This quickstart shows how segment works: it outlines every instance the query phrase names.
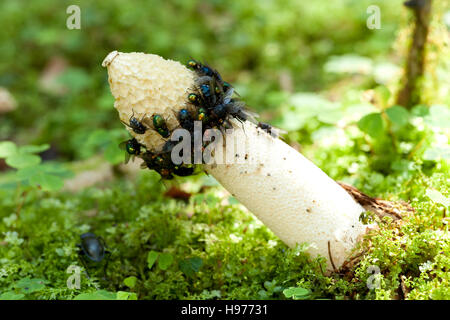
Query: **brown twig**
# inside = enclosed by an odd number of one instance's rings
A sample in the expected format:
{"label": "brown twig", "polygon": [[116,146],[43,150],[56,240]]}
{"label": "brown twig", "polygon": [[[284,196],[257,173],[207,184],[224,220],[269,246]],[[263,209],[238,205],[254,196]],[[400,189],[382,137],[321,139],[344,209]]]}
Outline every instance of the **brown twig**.
{"label": "brown twig", "polygon": [[338,271],[338,270],[335,265],[331,254],[330,241],[328,241],[328,251],[330,262],[332,266],[335,273],[339,272]]}
{"label": "brown twig", "polygon": [[358,263],[367,251],[365,250],[359,250],[361,251],[357,252],[352,256],[345,261],[340,268],[341,272],[345,273],[345,272],[349,271],[352,267]]}
{"label": "brown twig", "polygon": [[16,208],[16,215],[18,219],[20,218],[20,214],[23,206],[25,203],[26,197],[28,193],[27,191],[23,191],[20,195],[19,198],[20,202],[18,204]]}
{"label": "brown twig", "polygon": [[403,275],[401,275],[400,278],[400,290],[403,301],[404,299],[405,301],[409,292],[407,287],[406,286],[405,281],[406,277]]}
{"label": "brown twig", "polygon": [[395,220],[403,219],[402,218],[401,212],[413,212],[414,210],[410,205],[406,203],[401,201],[393,202],[376,198],[371,197],[365,194],[354,187],[341,182],[337,183],[342,187],[366,210],[375,213],[380,219],[386,216],[389,216]]}

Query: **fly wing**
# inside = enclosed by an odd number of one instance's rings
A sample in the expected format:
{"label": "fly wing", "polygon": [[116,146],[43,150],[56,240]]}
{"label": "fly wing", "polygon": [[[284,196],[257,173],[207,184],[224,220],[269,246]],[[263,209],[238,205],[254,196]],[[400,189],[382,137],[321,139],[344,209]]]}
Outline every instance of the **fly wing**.
{"label": "fly wing", "polygon": [[287,131],[284,130],[279,128],[275,127],[272,126],[269,133],[274,137],[277,138],[282,134],[287,134]]}
{"label": "fly wing", "polygon": [[283,130],[266,123],[260,122],[259,122],[257,126],[264,131],[265,131],[271,135],[275,138],[278,138],[281,134],[285,134],[288,132],[284,130]]}
{"label": "fly wing", "polygon": [[227,104],[227,111],[232,115],[240,120],[247,120],[255,124],[258,124],[258,121],[255,119],[260,116],[256,113],[248,110],[245,105],[246,104],[241,101],[235,100]]}
{"label": "fly wing", "polygon": [[234,92],[234,88],[230,88],[225,94],[223,98],[223,102],[226,104],[230,103],[232,96]]}
{"label": "fly wing", "polygon": [[151,119],[151,118],[146,115],[144,115],[140,121],[140,122],[146,126],[146,127],[155,129],[153,125],[153,123]]}
{"label": "fly wing", "polygon": [[125,158],[124,163],[126,164],[128,163],[130,159],[130,155],[127,150],[127,145],[128,141],[124,141],[119,144],[119,148],[125,151]]}
{"label": "fly wing", "polygon": [[119,144],[119,148],[126,151],[126,146],[128,141],[124,141]]}

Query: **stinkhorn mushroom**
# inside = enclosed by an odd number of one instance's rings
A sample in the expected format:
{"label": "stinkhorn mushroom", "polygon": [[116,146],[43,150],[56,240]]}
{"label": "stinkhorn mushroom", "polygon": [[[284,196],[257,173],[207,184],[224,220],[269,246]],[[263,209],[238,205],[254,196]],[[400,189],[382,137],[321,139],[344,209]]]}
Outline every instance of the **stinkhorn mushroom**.
{"label": "stinkhorn mushroom", "polygon": [[[268,133],[249,121],[233,121],[233,132],[227,132],[223,149],[225,154],[229,154],[230,142],[236,139],[233,144],[237,151],[231,149],[234,160],[221,164],[204,164],[204,170],[218,181],[235,197],[283,241],[291,247],[297,244],[308,243],[308,252],[313,256],[321,255],[327,259],[328,269],[339,268],[349,256],[359,240],[367,232],[367,226],[360,221],[360,216],[365,210],[347,191],[301,154],[281,140]],[[166,124],[169,130],[179,128],[180,124],[176,116],[181,109],[186,107],[186,98],[196,84],[197,74],[176,61],[166,60],[156,55],[140,53],[122,53],[115,51],[109,54],[103,62],[103,67],[107,66],[111,91],[115,99],[115,106],[123,123],[128,124],[133,117],[140,119],[157,114],[165,117]],[[154,130],[147,130],[143,133],[138,133],[127,125],[128,131],[139,143],[149,150],[160,148],[167,140]]]}

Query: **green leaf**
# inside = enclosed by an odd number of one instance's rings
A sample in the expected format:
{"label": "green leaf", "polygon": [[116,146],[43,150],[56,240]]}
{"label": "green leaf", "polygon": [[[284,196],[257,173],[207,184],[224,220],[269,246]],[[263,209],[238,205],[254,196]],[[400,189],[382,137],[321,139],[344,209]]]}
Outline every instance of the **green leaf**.
{"label": "green leaf", "polygon": [[426,196],[428,196],[433,202],[438,203],[446,207],[450,206],[450,198],[443,195],[438,191],[433,189],[427,189],[426,192]]}
{"label": "green leaf", "polygon": [[154,251],[150,251],[148,254],[147,259],[148,268],[151,269],[154,264],[156,261],[158,257],[159,253]]}
{"label": "green leaf", "polygon": [[54,175],[63,178],[70,178],[74,176],[74,173],[62,165],[58,163],[51,163],[47,162],[40,165],[39,164],[40,169],[44,171],[45,173]]}
{"label": "green leaf", "polygon": [[186,276],[191,277],[195,274],[194,273],[198,272],[203,264],[203,260],[201,258],[197,257],[192,257],[194,258],[190,258],[180,261],[179,263],[179,267],[180,269]]}
{"label": "green leaf", "polygon": [[39,185],[43,190],[48,191],[54,191],[58,190],[63,187],[64,184],[63,179],[66,178],[71,177],[73,174],[62,166],[57,164],[45,163],[46,164],[32,166],[19,169],[16,174],[19,179],[23,180],[27,180],[33,185]]}
{"label": "green leaf", "polygon": [[118,291],[117,294],[116,299],[119,300],[137,300],[137,295],[135,293],[122,291]]}
{"label": "green leaf", "polygon": [[271,281],[265,281],[264,283],[264,287],[270,292],[272,292],[276,285],[277,281],[275,280]]}
{"label": "green leaf", "polygon": [[19,294],[14,292],[15,291],[7,291],[9,292],[4,292],[4,293],[0,295],[0,300],[20,300],[25,297],[25,295],[20,293]]}
{"label": "green leaf", "polygon": [[219,201],[220,199],[216,196],[212,194],[208,194],[205,199],[207,204],[208,204],[208,206],[212,207],[216,205]]}
{"label": "green leaf", "polygon": [[137,279],[137,278],[133,276],[129,276],[131,277],[128,277],[124,279],[124,283],[127,287],[132,288],[136,285]]}
{"label": "green leaf", "polygon": [[38,164],[41,162],[41,158],[38,155],[17,153],[6,158],[6,163],[11,167],[18,169],[33,166]]}
{"label": "green leaf", "polygon": [[358,128],[362,131],[374,138],[377,138],[381,136],[384,132],[385,124],[383,119],[380,113],[372,113],[365,116],[361,119],[359,120],[358,124]]}
{"label": "green leaf", "polygon": [[13,155],[17,153],[17,147],[13,142],[9,141],[3,141],[1,142],[0,143],[0,158],[6,158]]}
{"label": "green leaf", "polygon": [[165,253],[161,253],[158,260],[158,267],[162,270],[167,270],[167,268],[171,265],[173,261],[173,257],[171,254]]}
{"label": "green leaf", "polygon": [[269,298],[269,294],[264,290],[263,289],[259,290],[258,294],[260,299],[267,299]]}
{"label": "green leaf", "polygon": [[411,114],[417,117],[425,117],[429,115],[430,114],[430,110],[428,106],[424,105],[417,105],[413,107],[411,111]]}
{"label": "green leaf", "polygon": [[298,287],[290,287],[290,288],[283,290],[283,294],[288,298],[293,298],[294,300],[298,300],[305,299],[309,298],[311,294],[310,290],[304,288]]}
{"label": "green leaf", "polygon": [[36,279],[24,278],[20,280],[15,284],[15,288],[21,289],[22,293],[27,294],[38,291],[42,290],[45,286],[45,280],[41,279]]}
{"label": "green leaf", "polygon": [[404,107],[398,106],[392,106],[386,110],[386,113],[390,121],[394,124],[399,127],[401,127],[409,123],[409,113]]}
{"label": "green leaf", "polygon": [[44,145],[35,146],[37,145],[28,145],[20,147],[19,150],[20,153],[39,153],[49,149],[51,145],[47,144],[42,144]]}
{"label": "green leaf", "polygon": [[204,194],[197,194],[192,197],[192,198],[195,204],[200,204],[204,202],[206,198],[206,195]]}
{"label": "green leaf", "polygon": [[44,172],[39,172],[29,179],[31,184],[39,185],[43,190],[48,191],[55,191],[61,189],[64,185],[64,180],[59,177],[53,175],[47,174]]}
{"label": "green leaf", "polygon": [[111,292],[104,290],[99,290],[94,292],[88,293],[82,293],[78,295],[73,299],[75,300],[116,300],[117,296],[116,293]]}

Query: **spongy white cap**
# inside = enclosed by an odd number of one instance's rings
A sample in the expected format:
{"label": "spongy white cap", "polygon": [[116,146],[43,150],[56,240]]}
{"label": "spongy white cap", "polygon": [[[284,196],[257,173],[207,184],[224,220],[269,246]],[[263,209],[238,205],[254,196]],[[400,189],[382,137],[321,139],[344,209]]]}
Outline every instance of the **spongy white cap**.
{"label": "spongy white cap", "polygon": [[[114,106],[117,110],[122,121],[128,124],[132,114],[139,120],[143,117],[150,118],[154,113],[163,115],[170,130],[179,127],[176,115],[181,107],[186,107],[186,102],[188,90],[194,83],[194,74],[178,62],[164,59],[157,55],[140,53],[121,53],[113,50],[104,60],[102,65],[108,68],[110,89],[115,99]],[[136,135],[128,126],[128,131],[142,144],[154,148],[159,148],[165,142],[155,130],[148,130],[143,134]]]}

